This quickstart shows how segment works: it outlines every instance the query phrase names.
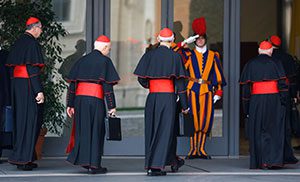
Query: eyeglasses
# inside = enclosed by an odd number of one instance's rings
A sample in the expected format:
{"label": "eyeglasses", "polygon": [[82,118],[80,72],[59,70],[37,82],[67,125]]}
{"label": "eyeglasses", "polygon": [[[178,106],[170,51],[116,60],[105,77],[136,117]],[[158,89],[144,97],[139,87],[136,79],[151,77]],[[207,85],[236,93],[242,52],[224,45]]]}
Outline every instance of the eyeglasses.
{"label": "eyeglasses", "polygon": [[34,26],[36,27],[42,30],[42,26]]}

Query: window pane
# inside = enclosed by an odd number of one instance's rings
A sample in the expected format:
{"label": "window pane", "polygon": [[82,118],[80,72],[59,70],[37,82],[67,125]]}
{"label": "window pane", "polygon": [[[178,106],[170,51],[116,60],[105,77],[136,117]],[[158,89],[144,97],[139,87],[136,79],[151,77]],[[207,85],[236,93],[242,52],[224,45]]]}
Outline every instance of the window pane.
{"label": "window pane", "polygon": [[112,48],[110,56],[116,67],[121,79],[120,83],[115,88],[115,92],[117,100],[117,104],[119,108],[144,107],[146,96],[148,91],[144,89],[138,84],[136,76],[132,74],[139,60],[145,51],[145,47],[150,43],[154,43],[156,39],[155,34],[159,31],[161,23],[160,20],[161,5],[160,0],[111,0],[111,32]]}
{"label": "window pane", "polygon": [[[62,21],[62,25],[68,33],[65,37],[60,38],[59,42],[62,46],[62,56],[64,60],[61,64],[57,64],[58,72],[58,77],[64,78],[68,75],[71,68],[76,62],[80,58],[86,53],[86,32],[85,28],[86,6],[86,1],[78,0],[70,0],[65,2],[61,4],[67,5],[70,9],[66,8],[62,8],[60,12],[58,12],[60,15],[67,14],[71,15],[67,21]],[[66,95],[67,89],[63,95],[62,101],[65,105]],[[68,123],[71,124],[72,122],[70,118],[68,118]],[[69,132],[71,128],[66,128],[65,131]],[[55,2],[63,2],[63,1],[58,0]],[[66,136],[69,136],[69,133],[65,133]]]}
{"label": "window pane", "polygon": [[[208,40],[208,48],[219,53],[222,61],[223,49],[223,27],[224,5],[224,1],[222,0],[174,0],[174,31],[176,35],[175,43],[180,42],[192,35],[194,33],[192,29],[192,23],[195,18],[205,17],[206,21],[207,32]],[[212,132],[212,137],[222,137],[223,123],[222,102],[218,101],[215,105],[214,118],[214,122]],[[193,49],[194,45],[190,43],[189,48]]]}
{"label": "window pane", "polygon": [[52,0],[53,9],[57,17],[57,20],[60,21],[69,21],[70,19],[70,13],[71,3],[70,1],[72,0]]}

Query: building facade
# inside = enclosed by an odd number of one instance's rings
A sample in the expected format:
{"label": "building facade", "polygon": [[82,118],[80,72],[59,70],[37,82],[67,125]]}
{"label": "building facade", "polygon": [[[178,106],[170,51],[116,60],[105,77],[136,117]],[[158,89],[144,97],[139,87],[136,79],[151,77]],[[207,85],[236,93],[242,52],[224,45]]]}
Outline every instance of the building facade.
{"label": "building facade", "polygon": [[[112,41],[112,48],[110,56],[119,73],[121,80],[115,89],[119,114],[122,119],[123,140],[119,142],[106,142],[105,147],[105,155],[144,155],[144,134],[143,107],[148,93],[138,83],[133,71],[149,43],[155,43],[157,34],[161,28],[169,27],[176,33],[176,43],[181,41],[193,34],[191,27],[192,20],[202,16],[206,17],[209,48],[220,52],[224,73],[228,84],[224,89],[224,97],[216,106],[213,130],[210,138],[207,143],[208,152],[213,155],[226,156],[238,156],[240,152],[241,125],[240,102],[240,89],[238,81],[241,67],[249,57],[255,56],[258,42],[273,34],[282,35],[286,41],[289,30],[285,30],[289,17],[288,6],[290,2],[286,0],[268,0],[262,1],[254,0],[53,0],[53,7],[58,19],[70,34],[60,40],[65,46],[63,50],[63,58],[77,60],[80,56],[73,56],[78,50],[83,55],[93,50],[93,42],[99,35],[104,34],[110,37]],[[48,137],[45,144],[45,155],[64,155],[64,148],[67,144],[70,128],[65,128],[64,136],[60,137]],[[189,147],[189,142],[187,138],[179,138],[178,150],[180,154],[186,154]],[[56,143],[60,143],[58,147],[52,148]],[[247,53],[252,51],[252,55]]]}

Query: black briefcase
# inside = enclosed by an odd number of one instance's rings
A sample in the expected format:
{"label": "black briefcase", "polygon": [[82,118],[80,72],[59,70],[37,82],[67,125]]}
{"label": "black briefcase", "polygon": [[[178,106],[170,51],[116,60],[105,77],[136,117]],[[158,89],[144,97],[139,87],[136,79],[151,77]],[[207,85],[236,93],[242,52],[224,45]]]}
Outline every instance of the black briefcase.
{"label": "black briefcase", "polygon": [[13,143],[12,140],[12,132],[0,132],[0,137],[1,141],[0,142],[1,146],[0,148],[5,149],[11,149],[13,148],[12,143]]}
{"label": "black briefcase", "polygon": [[296,102],[295,104],[292,100],[292,106],[291,121],[291,126],[292,132],[296,137],[300,137],[300,115],[298,110],[297,107]]}
{"label": "black briefcase", "polygon": [[5,106],[4,111],[4,131],[7,132],[12,132],[13,130],[13,118],[12,107],[10,106]]}
{"label": "black briefcase", "polygon": [[249,117],[247,117],[244,119],[245,127],[244,125],[245,129],[244,127],[245,139],[248,140],[249,140],[249,130],[250,130],[249,126],[250,128],[249,123]]}
{"label": "black briefcase", "polygon": [[186,114],[180,113],[179,114],[179,136],[184,137],[189,137],[193,136],[195,131],[193,117],[191,113]]}
{"label": "black briefcase", "polygon": [[121,119],[117,117],[106,117],[105,122],[106,136],[106,140],[119,141],[123,140],[122,139],[121,130]]}
{"label": "black briefcase", "polygon": [[5,106],[3,110],[4,122],[4,124],[3,131],[0,130],[0,137],[1,141],[0,142],[1,146],[0,147],[3,149],[12,149],[12,139],[13,123],[13,119],[12,110],[11,106]]}

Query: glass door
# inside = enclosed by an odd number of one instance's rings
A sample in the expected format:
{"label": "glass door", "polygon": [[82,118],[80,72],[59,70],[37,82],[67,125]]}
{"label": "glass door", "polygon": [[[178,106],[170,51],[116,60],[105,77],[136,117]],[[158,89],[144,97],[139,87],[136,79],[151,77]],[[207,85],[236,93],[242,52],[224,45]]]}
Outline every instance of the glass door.
{"label": "glass door", "polygon": [[118,114],[122,120],[122,136],[123,138],[121,142],[106,142],[105,149],[105,155],[144,155],[144,107],[148,91],[140,86],[137,81],[137,77],[132,74],[139,60],[145,52],[145,48],[150,44],[155,43],[157,32],[159,32],[161,25],[161,0],[110,0],[110,34],[112,45],[110,56],[121,78],[121,80],[118,85],[114,87],[116,97]]}
{"label": "glass door", "polygon": [[[223,53],[224,31],[224,1],[222,0],[174,0],[174,9],[173,30],[176,35],[176,42],[181,42],[185,39],[194,34],[192,27],[192,23],[195,18],[204,17],[206,21],[207,37],[207,43],[208,49],[218,52],[220,55],[221,63],[229,60],[223,60]],[[227,113],[223,113],[223,99],[214,104],[214,118],[212,130],[211,134],[208,136],[206,144],[206,150],[208,154],[213,155],[228,155],[228,146],[227,142],[228,138],[227,134],[226,121],[224,115]],[[188,138],[179,138],[178,147],[178,153],[185,155],[189,152],[190,142]],[[189,49],[194,49],[194,44],[189,44]],[[228,70],[224,70],[225,74]]]}

